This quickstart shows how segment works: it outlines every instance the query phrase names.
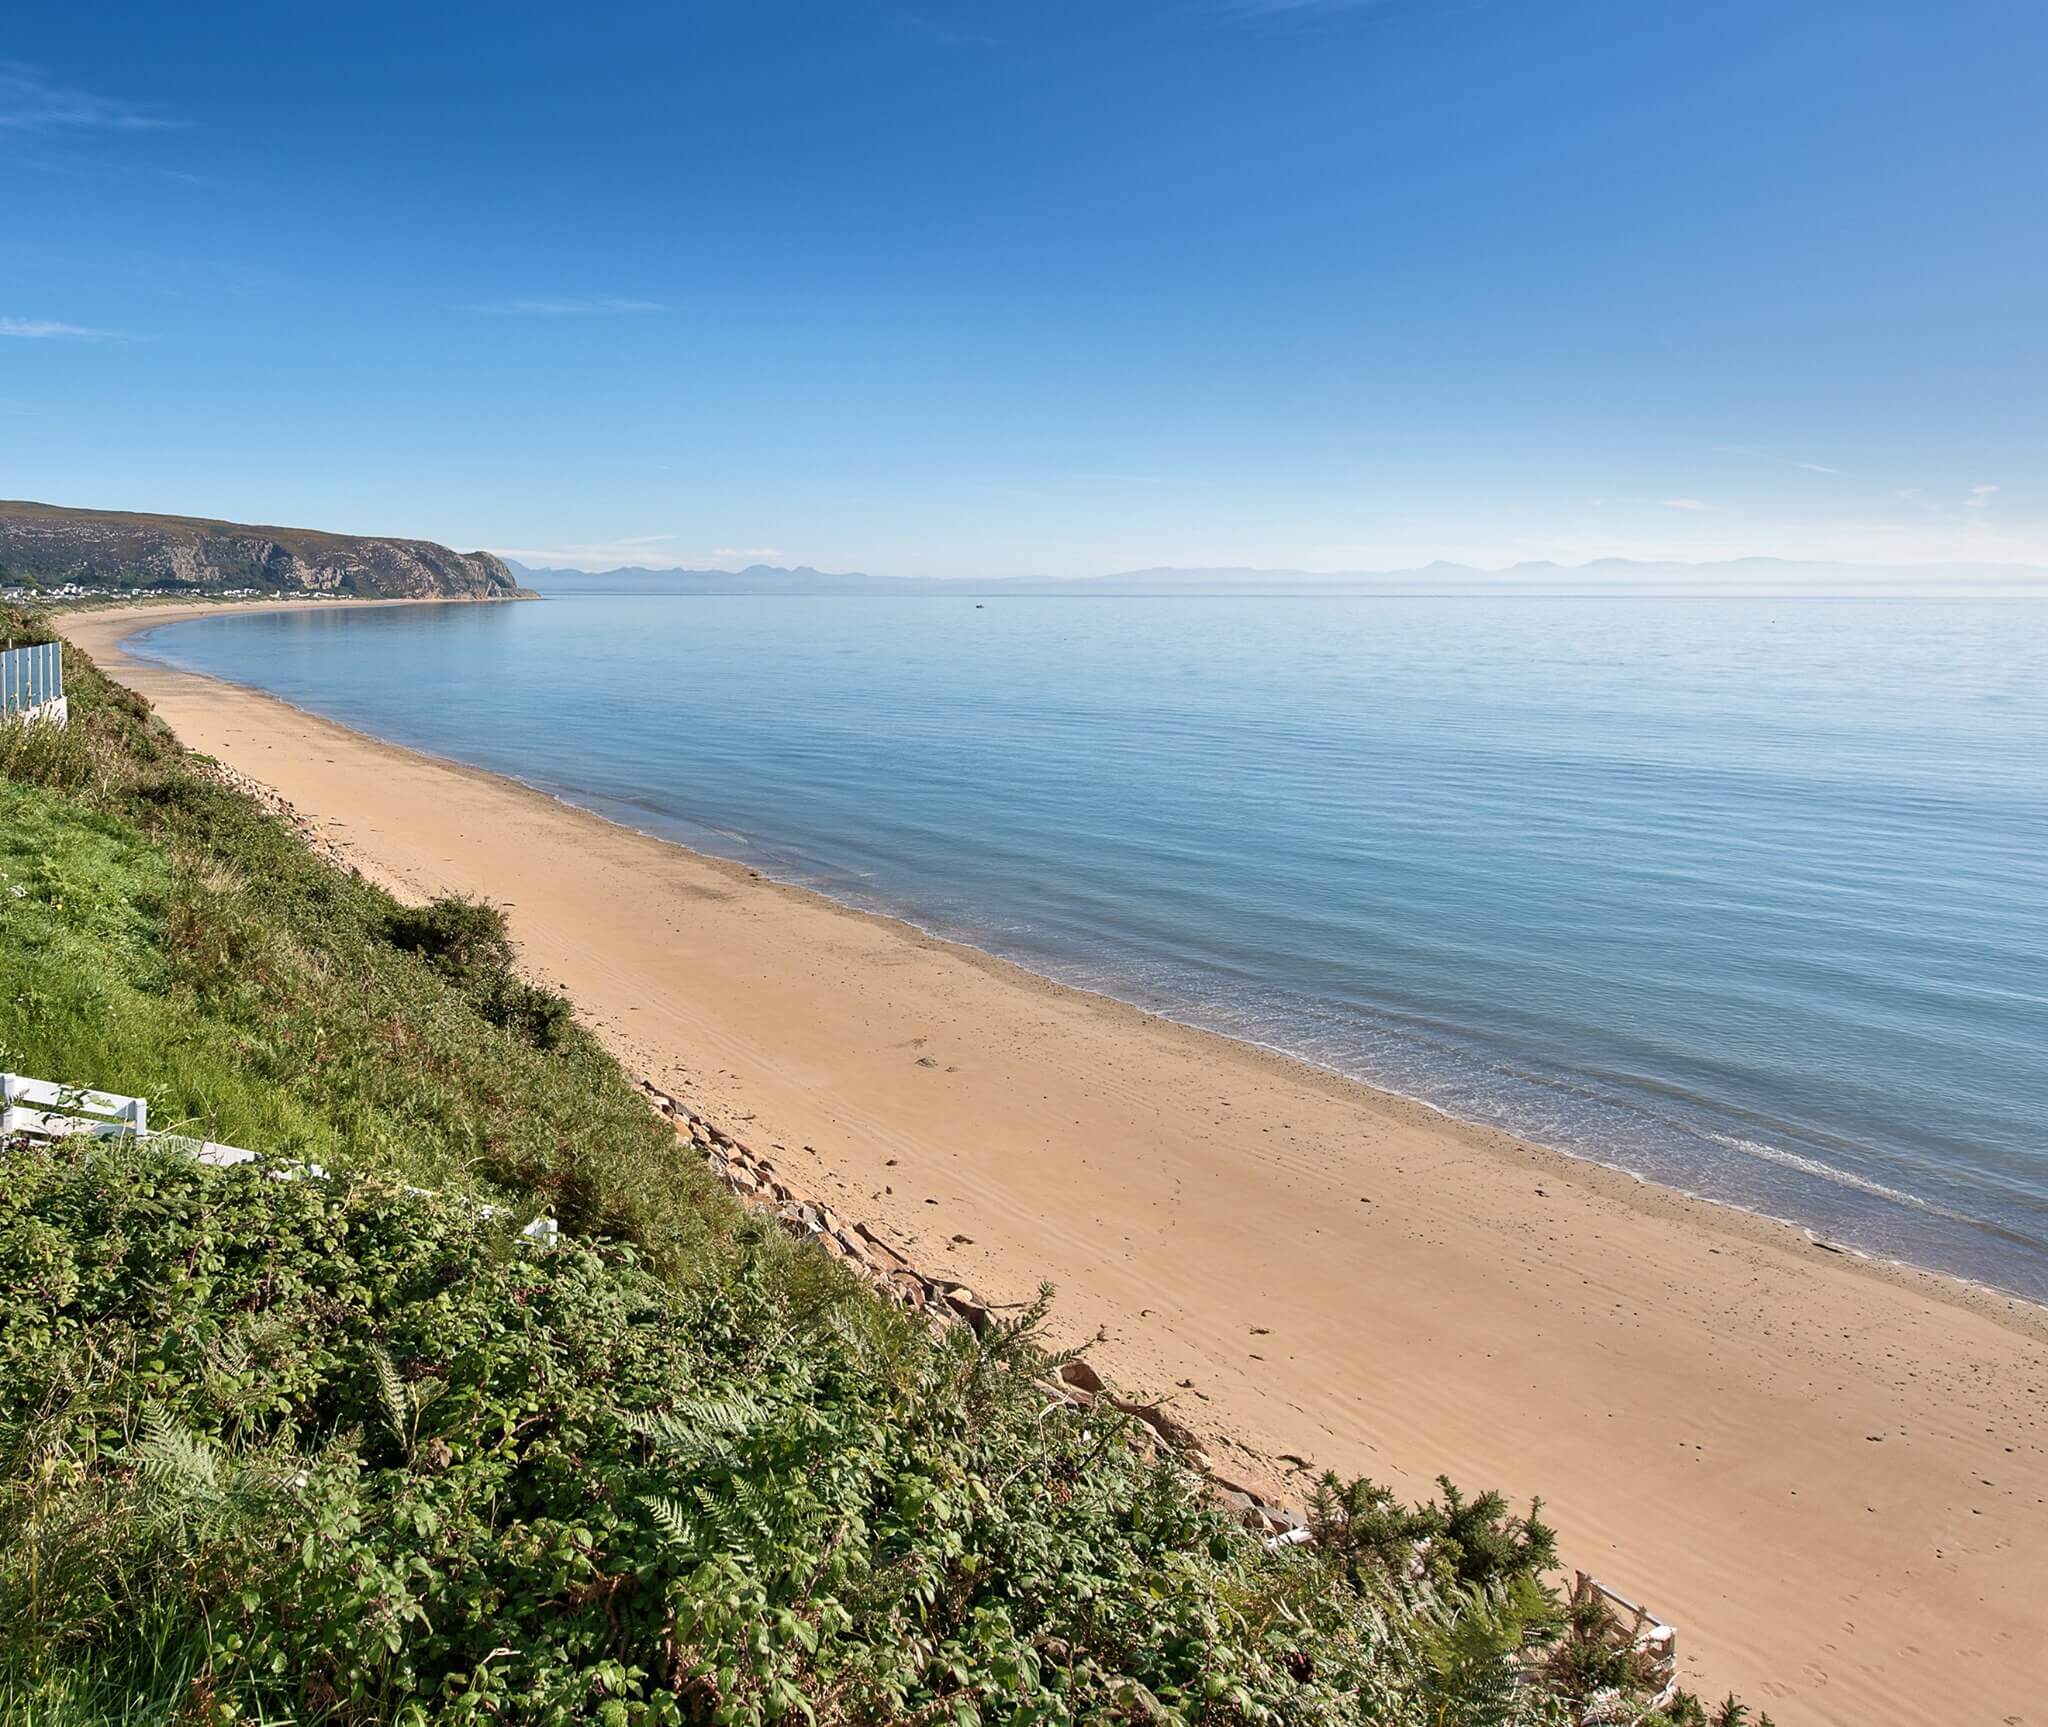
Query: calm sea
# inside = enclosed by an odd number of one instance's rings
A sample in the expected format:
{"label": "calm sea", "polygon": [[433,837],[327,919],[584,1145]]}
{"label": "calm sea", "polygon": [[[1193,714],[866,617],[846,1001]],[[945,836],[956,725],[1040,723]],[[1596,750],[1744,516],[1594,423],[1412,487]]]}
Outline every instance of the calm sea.
{"label": "calm sea", "polygon": [[151,631],[144,653],[244,683],[387,738],[503,772],[615,818],[1007,955],[1044,973],[1264,1044],[1660,1181],[1811,1225],[1835,1239],[2048,1299],[2048,603],[1570,598],[721,598],[578,595],[530,605],[228,614]]}

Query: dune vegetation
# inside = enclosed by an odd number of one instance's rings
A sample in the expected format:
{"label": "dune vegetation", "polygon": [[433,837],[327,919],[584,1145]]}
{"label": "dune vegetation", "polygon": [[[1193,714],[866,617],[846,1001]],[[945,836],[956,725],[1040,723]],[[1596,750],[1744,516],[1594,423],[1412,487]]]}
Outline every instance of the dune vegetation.
{"label": "dune vegetation", "polygon": [[[143,704],[69,649],[70,727],[0,728],[0,1068],[150,1098],[153,1127],[257,1150],[258,1163],[215,1170],[155,1143],[0,1141],[0,1718],[11,1722],[1202,1723],[1743,1723],[1748,1713],[1679,1696],[1653,1712],[1644,1670],[1596,1609],[1567,1609],[1546,1579],[1558,1557],[1539,1512],[1453,1489],[1414,1507],[1370,1483],[1326,1480],[1312,1507],[1313,1543],[1275,1544],[1237,1522],[1194,1469],[1113,1410],[1049,1398],[1044,1301],[982,1331],[932,1328],[732,1200],[555,995],[519,978],[500,915],[468,901],[409,908],[315,852],[282,820],[181,748]],[[520,1233],[543,1212],[562,1227],[552,1248]]]}

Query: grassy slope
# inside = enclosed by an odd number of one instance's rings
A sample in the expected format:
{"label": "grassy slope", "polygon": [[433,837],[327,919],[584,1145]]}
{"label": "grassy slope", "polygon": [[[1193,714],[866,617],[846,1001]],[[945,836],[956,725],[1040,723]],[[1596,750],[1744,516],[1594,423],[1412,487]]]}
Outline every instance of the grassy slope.
{"label": "grassy slope", "polygon": [[156,1123],[236,1144],[405,1173],[438,1184],[478,1181],[546,1200],[572,1228],[629,1232],[667,1254],[702,1232],[707,1182],[595,1043],[578,1031],[547,1052],[480,1019],[476,994],[394,947],[387,934],[395,907],[386,894],[324,863],[253,802],[194,773],[128,694],[91,676],[71,676],[76,732],[23,740],[16,749],[50,758],[33,766],[56,790],[0,780],[0,989],[7,1063],[17,1070],[64,1077],[89,1069],[94,1085],[151,1097]]}
{"label": "grassy slope", "polygon": [[[1531,1722],[1576,1719],[1579,1698],[1628,1675],[1553,1623],[1524,1574],[1541,1537],[1493,1502],[1419,1517],[1361,1489],[1329,1504],[1320,1547],[1272,1553],[1207,1504],[1188,1471],[1146,1457],[1119,1419],[1047,1404],[1031,1332],[935,1336],[739,1210],[640,1103],[608,1056],[507,978],[484,919],[480,947],[439,951],[385,894],[319,860],[254,803],[211,782],[138,703],[72,655],[70,732],[0,733],[0,1067],[149,1096],[153,1122],[341,1171],[333,1182],[207,1171],[133,1150],[0,1148],[0,1528],[0,1714],[13,1721],[288,1720]],[[516,1217],[546,1207],[576,1240],[550,1255],[515,1240]],[[1511,1686],[1504,1655],[1550,1639],[1536,1682]],[[461,1195],[503,1201],[515,1218],[486,1223]],[[1417,1534],[1432,1536],[1428,1578],[1408,1576]]]}
{"label": "grassy slope", "polygon": [[271,541],[309,560],[356,551],[368,541],[441,550],[437,543],[392,535],[358,535],[270,524],[237,523],[218,519],[59,506],[23,500],[0,500],[0,515],[51,526],[82,525],[115,534],[152,537],[165,534],[199,539],[255,537]]}
{"label": "grassy slope", "polygon": [[68,507],[23,500],[0,500],[0,512],[48,524],[85,524],[123,532],[177,531],[202,535],[259,535],[306,555],[347,550],[360,536],[264,524],[245,524],[210,518]]}

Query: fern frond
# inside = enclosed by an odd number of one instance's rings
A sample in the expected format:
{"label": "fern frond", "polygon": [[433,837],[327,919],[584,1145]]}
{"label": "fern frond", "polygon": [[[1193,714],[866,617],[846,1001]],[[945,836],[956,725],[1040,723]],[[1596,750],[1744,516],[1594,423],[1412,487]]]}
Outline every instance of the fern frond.
{"label": "fern frond", "polygon": [[142,1478],[158,1490],[183,1498],[211,1497],[218,1489],[218,1475],[214,1451],[202,1438],[181,1426],[167,1415],[158,1411],[147,1418],[146,1433],[136,1449]]}
{"label": "fern frond", "polygon": [[765,1412],[760,1402],[744,1393],[698,1395],[680,1399],[667,1410],[624,1413],[621,1419],[628,1430],[662,1445],[697,1448],[716,1438],[741,1434],[758,1423]]}
{"label": "fern frond", "polygon": [[410,1452],[414,1412],[413,1400],[391,1357],[382,1347],[372,1346],[370,1354],[381,1410],[392,1434],[402,1448]]}
{"label": "fern frond", "polygon": [[662,1535],[677,1545],[691,1546],[695,1545],[695,1524],[688,1511],[676,1501],[665,1496],[642,1495],[639,1502],[649,1513]]}

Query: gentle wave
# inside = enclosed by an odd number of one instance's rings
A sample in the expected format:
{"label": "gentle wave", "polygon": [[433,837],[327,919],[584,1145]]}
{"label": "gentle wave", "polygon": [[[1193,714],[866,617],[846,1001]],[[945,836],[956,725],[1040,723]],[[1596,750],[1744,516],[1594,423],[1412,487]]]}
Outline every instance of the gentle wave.
{"label": "gentle wave", "polygon": [[1840,1169],[1816,1159],[1758,1141],[1719,1134],[1710,1135],[1716,1143],[1747,1156],[1801,1172],[1829,1183],[1852,1189],[1901,1205],[1966,1224],[1971,1220],[1959,1213],[1947,1210],[1905,1190]]}
{"label": "gentle wave", "polygon": [[260,614],[204,619],[151,632],[148,650],[415,746],[518,776],[570,801],[1000,953],[1032,968],[1706,1196],[1804,1222],[1865,1249],[2048,1297],[2048,778],[2048,604],[1477,600],[847,602],[633,597],[516,607]]}

